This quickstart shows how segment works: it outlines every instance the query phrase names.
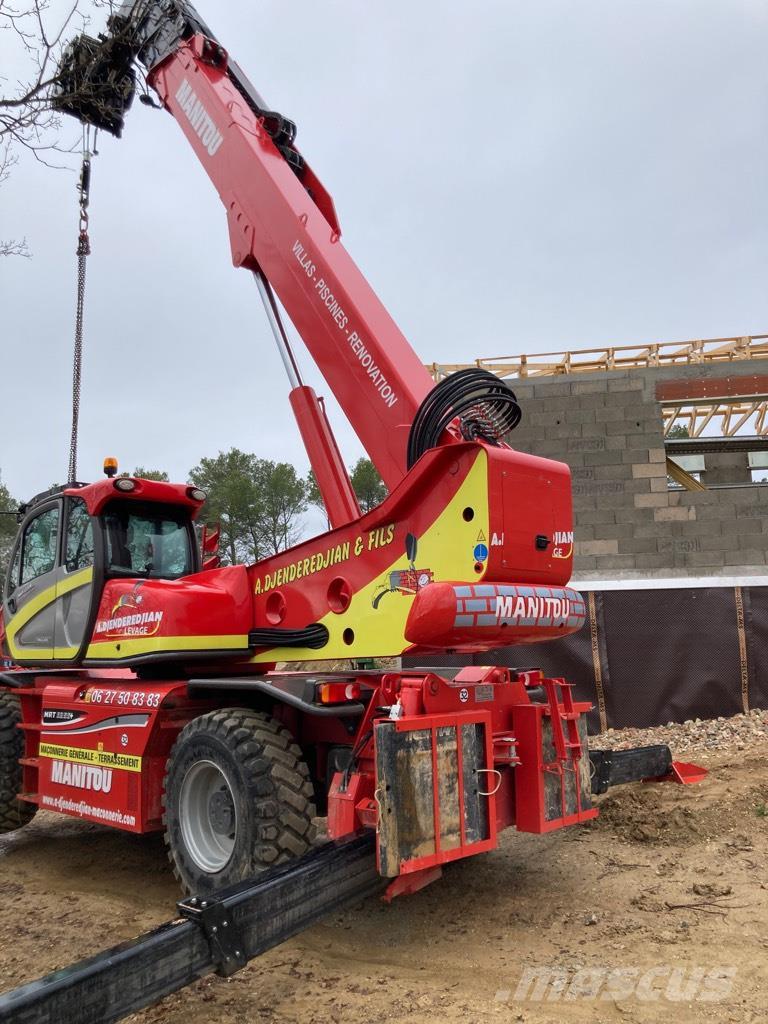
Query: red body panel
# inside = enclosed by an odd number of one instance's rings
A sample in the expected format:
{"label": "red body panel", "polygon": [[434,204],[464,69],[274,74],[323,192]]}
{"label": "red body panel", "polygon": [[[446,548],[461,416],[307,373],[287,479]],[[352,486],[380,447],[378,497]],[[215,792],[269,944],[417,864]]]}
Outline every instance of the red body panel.
{"label": "red body panel", "polygon": [[55,681],[21,691],[26,737],[24,793],[42,808],[134,832],[149,832],[161,828],[163,781],[168,755],[178,732],[187,721],[211,707],[209,702],[188,701],[184,682],[139,683],[132,674],[111,673],[102,677],[86,674],[67,681]]}
{"label": "red body panel", "polygon": [[[244,639],[253,625],[253,604],[248,571],[243,565],[208,570],[177,580],[136,580],[109,579],[104,586],[93,632],[92,644],[119,643],[138,637],[178,638],[219,637],[221,649],[245,647]],[[91,651],[88,658],[98,657],[98,653]]]}

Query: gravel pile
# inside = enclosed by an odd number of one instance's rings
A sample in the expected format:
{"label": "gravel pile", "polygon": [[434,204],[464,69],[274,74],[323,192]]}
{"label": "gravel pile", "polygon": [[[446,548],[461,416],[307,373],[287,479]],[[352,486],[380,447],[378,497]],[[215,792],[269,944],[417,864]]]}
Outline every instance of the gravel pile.
{"label": "gravel pile", "polygon": [[768,749],[768,711],[755,709],[746,714],[741,714],[728,718],[721,717],[710,720],[698,719],[646,729],[610,729],[590,739],[590,747],[597,749],[604,748],[621,749],[654,744],[668,744],[675,757],[692,752],[718,751],[729,748],[739,750],[758,748]]}

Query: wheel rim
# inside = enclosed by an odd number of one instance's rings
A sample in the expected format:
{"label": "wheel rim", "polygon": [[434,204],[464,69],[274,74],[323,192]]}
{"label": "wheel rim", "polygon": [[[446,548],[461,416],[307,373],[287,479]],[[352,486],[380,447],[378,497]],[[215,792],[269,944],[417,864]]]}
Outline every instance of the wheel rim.
{"label": "wheel rim", "polygon": [[187,772],[182,783],[180,798],[180,826],[185,845],[192,859],[199,868],[208,873],[214,873],[222,870],[230,860],[234,849],[237,826],[237,816],[232,789],[223,771],[213,761],[201,760],[192,765]]}

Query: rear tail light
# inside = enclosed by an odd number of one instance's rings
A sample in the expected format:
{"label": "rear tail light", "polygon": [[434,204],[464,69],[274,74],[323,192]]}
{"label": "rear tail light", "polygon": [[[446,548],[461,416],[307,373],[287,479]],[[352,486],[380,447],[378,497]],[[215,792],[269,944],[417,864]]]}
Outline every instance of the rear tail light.
{"label": "rear tail light", "polygon": [[352,683],[338,682],[332,682],[330,683],[323,683],[318,686],[317,693],[317,698],[320,703],[325,704],[341,703],[347,701],[359,699],[361,692],[360,685],[356,682]]}

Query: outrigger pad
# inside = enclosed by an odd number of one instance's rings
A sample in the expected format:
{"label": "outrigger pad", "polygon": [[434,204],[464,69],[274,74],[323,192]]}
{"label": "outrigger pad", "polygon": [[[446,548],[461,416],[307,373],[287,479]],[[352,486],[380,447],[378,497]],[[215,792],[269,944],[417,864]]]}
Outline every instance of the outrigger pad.
{"label": "outrigger pad", "polygon": [[496,825],[490,802],[491,794],[482,788],[498,774],[487,767],[489,723],[484,715],[464,714],[461,721],[451,721],[445,716],[420,716],[376,723],[375,732],[377,788],[380,815],[377,842],[380,873],[387,878],[432,869],[448,861],[488,850],[496,845]]}
{"label": "outrigger pad", "polygon": [[130,107],[135,93],[135,72],[132,66],[134,55],[132,48],[117,35],[97,39],[81,34],[67,46],[61,59],[51,97],[52,108],[70,115],[82,122],[120,137],[124,126],[124,115]]}

